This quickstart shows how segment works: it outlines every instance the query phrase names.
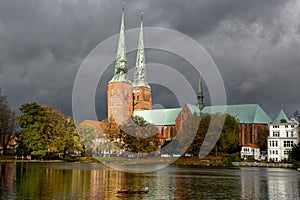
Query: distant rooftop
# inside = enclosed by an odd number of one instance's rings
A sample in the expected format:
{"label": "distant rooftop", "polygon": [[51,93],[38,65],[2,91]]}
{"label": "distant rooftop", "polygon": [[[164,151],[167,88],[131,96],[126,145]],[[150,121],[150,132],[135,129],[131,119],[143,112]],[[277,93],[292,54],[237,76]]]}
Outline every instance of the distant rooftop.
{"label": "distant rooftop", "polygon": [[281,123],[281,120],[285,120],[287,123],[289,120],[289,119],[286,114],[283,110],[284,109],[281,109],[277,116],[274,120],[273,123]]}
{"label": "distant rooftop", "polygon": [[[246,124],[268,124],[273,121],[266,112],[257,104],[242,104],[240,105],[232,105],[210,106],[205,106],[201,112],[207,114],[214,114],[220,112],[226,111],[226,113],[236,118],[239,123]],[[138,111],[134,111],[134,115],[142,117],[148,122],[155,125],[174,125],[176,119],[182,108],[172,108],[170,109],[144,110]],[[200,115],[200,110],[197,106],[190,104],[186,104],[190,111],[194,114]]]}

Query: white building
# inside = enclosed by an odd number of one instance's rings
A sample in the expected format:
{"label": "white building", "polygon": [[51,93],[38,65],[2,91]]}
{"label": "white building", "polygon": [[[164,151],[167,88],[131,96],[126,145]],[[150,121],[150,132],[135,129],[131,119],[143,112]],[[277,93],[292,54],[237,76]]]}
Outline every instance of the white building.
{"label": "white building", "polygon": [[256,160],[260,160],[260,150],[259,146],[258,146],[255,144],[249,143],[242,146],[241,151],[241,158],[243,159],[247,159],[251,156]]}
{"label": "white building", "polygon": [[298,127],[299,129],[299,124],[300,123],[293,119],[289,120],[288,120],[286,115],[282,109],[274,121],[270,125],[269,129],[268,146],[268,160],[270,161],[279,162],[284,160],[285,159],[289,159],[289,153],[292,149],[293,145],[298,144],[299,140]]}

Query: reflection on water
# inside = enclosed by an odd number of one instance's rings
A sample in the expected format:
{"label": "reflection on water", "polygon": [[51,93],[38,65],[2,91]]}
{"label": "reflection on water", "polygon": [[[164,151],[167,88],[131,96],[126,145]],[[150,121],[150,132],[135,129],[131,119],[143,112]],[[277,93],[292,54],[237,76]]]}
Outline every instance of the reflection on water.
{"label": "reflection on water", "polygon": [[242,197],[244,199],[278,199],[282,200],[299,199],[299,191],[300,193],[299,187],[300,179],[299,175],[300,173],[294,170],[277,168],[241,168],[240,173],[241,171],[241,175]]}
{"label": "reflection on water", "polygon": [[[162,170],[150,173],[138,174],[134,174],[126,173],[109,169],[100,164],[80,163],[1,163],[0,168],[1,177],[0,180],[0,199],[299,199],[300,174],[297,170],[266,168],[216,169],[178,166],[170,166]],[[119,194],[118,190],[143,190],[146,186],[150,187],[148,195],[140,194]]]}

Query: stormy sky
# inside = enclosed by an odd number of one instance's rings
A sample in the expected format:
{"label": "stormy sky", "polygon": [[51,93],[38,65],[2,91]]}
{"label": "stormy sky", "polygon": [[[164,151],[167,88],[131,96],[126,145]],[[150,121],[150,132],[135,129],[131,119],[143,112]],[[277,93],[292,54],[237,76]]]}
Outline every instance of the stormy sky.
{"label": "stormy sky", "polygon": [[[144,11],[144,27],[162,27],[178,31],[192,38],[201,44],[216,63],[224,81],[228,104],[258,103],[271,117],[275,117],[282,106],[290,117],[295,110],[300,110],[300,94],[299,90],[300,68],[300,0],[292,0],[277,1],[271,0],[253,0],[249,1],[231,0],[127,0],[125,8],[126,29],[139,28],[140,12]],[[16,0],[0,0],[0,87],[3,95],[7,95],[10,106],[17,112],[21,103],[36,102],[56,107],[67,115],[72,115],[72,91],[75,78],[82,63],[89,53],[100,43],[113,35],[118,34],[123,0],[28,0],[24,1]],[[180,72],[190,71],[186,74],[195,91],[197,89],[199,75],[191,76],[194,74],[189,63],[185,60],[171,53],[150,49],[146,49],[146,58],[148,63],[159,63],[172,67]],[[113,62],[99,79],[97,93],[95,94],[97,114],[101,120],[106,117],[106,97],[107,81],[112,78],[114,65]],[[154,104],[160,104],[164,107],[175,107],[179,105],[175,95],[167,87],[151,82]],[[135,52],[128,52],[128,67],[132,69],[135,62]],[[175,82],[168,74],[158,73],[159,78]],[[116,49],[118,44],[116,39],[111,45]],[[210,97],[205,86],[204,95]],[[173,83],[180,89],[181,85]],[[209,105],[209,98],[205,101]]]}

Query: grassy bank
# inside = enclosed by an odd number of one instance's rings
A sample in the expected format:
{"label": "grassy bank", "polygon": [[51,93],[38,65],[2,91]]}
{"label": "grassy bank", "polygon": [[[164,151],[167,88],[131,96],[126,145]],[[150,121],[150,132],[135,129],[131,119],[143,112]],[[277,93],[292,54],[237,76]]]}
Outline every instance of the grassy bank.
{"label": "grassy bank", "polygon": [[207,156],[203,158],[200,158],[196,156],[192,156],[194,157],[182,157],[177,160],[173,163],[171,164],[176,165],[188,165],[205,166],[216,166],[220,167],[225,166],[230,166],[230,163],[228,162],[228,158],[224,156]]}
{"label": "grassy bank", "polygon": [[[41,162],[45,163],[66,162],[75,162],[108,163],[112,163],[135,164],[149,164],[170,163],[173,158],[154,158],[149,157],[143,158],[136,158],[114,157],[64,157],[66,158],[61,157],[58,159],[52,160],[54,159],[31,160],[27,160],[17,159],[13,156],[0,156],[0,162],[31,162],[36,163]],[[231,155],[221,155],[217,156],[209,155],[203,158],[200,158],[196,156],[190,157],[181,157],[170,164],[173,165],[178,165],[208,167],[220,167],[245,166],[270,167],[268,166],[277,167],[281,167],[280,163],[278,164],[262,162],[251,162],[241,161],[237,155],[233,154]],[[297,164],[296,166],[294,162],[292,168],[297,168]],[[240,162],[240,165],[237,165],[236,162]],[[231,164],[235,161],[235,165]]]}

